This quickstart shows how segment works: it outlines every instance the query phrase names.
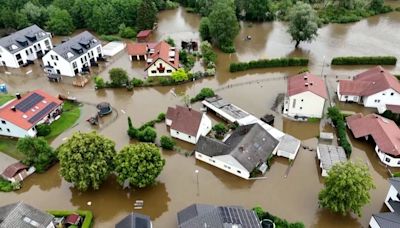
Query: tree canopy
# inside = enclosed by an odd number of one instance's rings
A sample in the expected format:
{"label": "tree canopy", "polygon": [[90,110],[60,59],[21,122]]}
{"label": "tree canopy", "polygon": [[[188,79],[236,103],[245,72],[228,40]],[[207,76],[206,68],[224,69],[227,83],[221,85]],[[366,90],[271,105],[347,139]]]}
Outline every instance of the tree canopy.
{"label": "tree canopy", "polygon": [[161,157],[160,152],[158,147],[153,144],[147,143],[140,143],[136,144],[132,144],[125,147],[117,154],[114,160],[115,166],[115,170],[117,177],[117,181],[123,186],[126,180],[135,187],[142,188],[153,184],[161,172],[165,164],[165,160]]}
{"label": "tree canopy", "polygon": [[110,77],[111,81],[111,83],[115,86],[121,86],[127,83],[128,83],[129,79],[127,72],[124,69],[120,68],[112,68],[109,72]]}
{"label": "tree canopy", "polygon": [[42,172],[46,170],[51,163],[57,159],[53,150],[45,139],[41,137],[25,137],[19,139],[17,145],[17,149],[27,157],[23,162],[28,165],[33,165],[38,172]]}
{"label": "tree canopy", "polygon": [[76,188],[82,191],[85,191],[91,188],[96,190],[99,189],[100,185],[108,176],[113,169],[113,158],[116,154],[115,149],[115,143],[111,140],[94,132],[86,133],[76,132],[63,144],[57,149],[57,152],[60,163],[60,174],[67,181],[73,183]]}
{"label": "tree canopy", "polygon": [[137,12],[137,26],[139,30],[152,29],[155,22],[156,22],[157,18],[157,9],[156,4],[152,1],[142,1],[139,6]]}
{"label": "tree canopy", "polygon": [[318,17],[314,9],[308,4],[299,1],[290,11],[289,16],[289,24],[288,33],[292,36],[292,40],[296,42],[295,47],[297,48],[301,41],[311,41],[316,38],[318,29]]}
{"label": "tree canopy", "polygon": [[180,68],[176,71],[172,72],[171,77],[175,82],[179,82],[186,81],[188,80],[188,76],[184,69],[182,68]]}
{"label": "tree canopy", "polygon": [[75,29],[73,23],[72,17],[70,15],[67,10],[62,9],[55,7],[51,7],[51,9],[49,13],[50,17],[50,19],[47,23],[48,28],[49,30],[57,35],[67,35],[71,34],[74,30]]}
{"label": "tree canopy", "polygon": [[369,191],[375,187],[371,176],[366,165],[360,163],[347,162],[334,165],[330,170],[325,180],[325,187],[319,194],[319,205],[336,213],[340,213],[344,215],[353,212],[359,216],[361,216],[361,210],[363,206],[370,202],[370,196]]}

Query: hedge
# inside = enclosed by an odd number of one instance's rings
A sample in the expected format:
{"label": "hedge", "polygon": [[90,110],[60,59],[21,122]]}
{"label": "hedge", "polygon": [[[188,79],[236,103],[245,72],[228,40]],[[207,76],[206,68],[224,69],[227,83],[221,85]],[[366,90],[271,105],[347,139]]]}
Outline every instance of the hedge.
{"label": "hedge", "polygon": [[66,210],[48,210],[50,211],[46,211],[56,217],[64,217],[75,213],[80,215],[80,216],[84,217],[84,220],[81,226],[81,228],[90,228],[92,227],[93,219],[93,214],[91,211],[83,210],[70,211]]}
{"label": "hedge", "polygon": [[397,58],[393,56],[366,56],[360,57],[352,56],[349,56],[345,57],[337,57],[333,58],[331,64],[334,65],[396,65],[397,61]]}
{"label": "hedge", "polygon": [[307,66],[309,61],[308,59],[304,58],[276,58],[274,59],[268,59],[256,60],[248,62],[231,63],[230,66],[229,71],[231,72],[246,71],[244,70],[263,68],[279,67],[298,66]]}
{"label": "hedge", "polygon": [[330,107],[329,106],[327,115],[331,119],[337,130],[338,144],[344,149],[347,156],[348,157],[350,157],[352,150],[351,144],[349,142],[347,138],[346,126],[344,118],[344,116],[336,106],[332,107]]}
{"label": "hedge", "polygon": [[301,222],[299,222],[291,223],[286,220],[273,215],[266,211],[264,211],[264,209],[258,206],[252,209],[256,214],[258,218],[262,221],[262,220],[266,219],[270,220],[274,222],[276,228],[305,228],[305,225]]}

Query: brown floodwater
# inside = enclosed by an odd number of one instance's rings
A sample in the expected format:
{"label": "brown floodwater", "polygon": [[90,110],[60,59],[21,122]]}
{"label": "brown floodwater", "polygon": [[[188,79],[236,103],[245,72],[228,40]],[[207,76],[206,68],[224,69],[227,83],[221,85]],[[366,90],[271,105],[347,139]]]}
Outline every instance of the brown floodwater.
{"label": "brown floodwater", "polygon": [[[183,104],[182,95],[194,96],[202,87],[210,87],[216,90],[221,96],[258,117],[270,112],[276,116],[276,127],[301,139],[303,144],[315,149],[320,129],[329,132],[335,131],[328,125],[321,123],[294,122],[284,119],[270,109],[273,105],[277,94],[286,92],[286,76],[292,75],[299,71],[299,67],[254,70],[232,74],[228,72],[229,63],[233,61],[246,61],[255,59],[288,56],[304,56],[310,58],[310,68],[313,73],[327,75],[327,82],[330,93],[333,99],[337,79],[347,78],[368,68],[367,66],[351,67],[329,67],[332,56],[353,55],[398,55],[400,48],[400,33],[394,31],[400,26],[400,13],[395,12],[344,25],[327,25],[320,29],[318,38],[311,43],[302,43],[299,49],[294,49],[284,23],[278,22],[257,24],[241,23],[242,28],[235,42],[238,52],[234,54],[224,54],[216,50],[218,54],[216,77],[203,79],[198,82],[172,87],[139,88],[131,92],[121,89],[95,90],[91,81],[84,89],[71,86],[71,79],[66,78],[59,84],[49,82],[39,68],[38,64],[18,70],[0,68],[0,79],[7,83],[9,91],[13,93],[41,88],[52,94],[69,94],[84,102],[81,118],[74,127],[65,132],[53,141],[53,146],[58,146],[75,131],[87,131],[96,130],[115,141],[118,149],[131,142],[126,134],[127,124],[127,116],[131,116],[135,125],[139,125],[166,111],[168,106]],[[81,193],[76,190],[59,176],[57,165],[44,174],[35,174],[25,181],[21,190],[10,193],[0,193],[1,205],[21,200],[43,209],[88,209],[93,211],[95,216],[95,227],[111,227],[130,212],[134,211],[150,215],[156,227],[176,227],[176,212],[193,203],[203,203],[227,205],[242,205],[248,208],[259,205],[272,213],[292,221],[302,221],[308,227],[366,227],[372,214],[384,210],[383,201],[388,189],[388,169],[380,164],[371,144],[360,140],[355,140],[350,136],[354,150],[351,159],[365,162],[369,167],[376,186],[371,192],[371,202],[363,208],[363,216],[359,218],[354,215],[344,216],[333,214],[318,207],[318,193],[323,186],[315,152],[303,149],[299,152],[293,165],[288,172],[289,162],[282,158],[275,158],[265,180],[246,181],[194,159],[175,152],[167,151],[161,152],[167,163],[156,185],[143,189],[122,190],[112,176],[102,185],[100,190]],[[187,13],[183,8],[160,12],[158,28],[151,39],[156,40],[172,37],[178,45],[181,40],[199,40],[198,27],[200,19],[197,15]],[[114,67],[121,67],[127,70],[131,76],[144,78],[143,63],[130,63],[124,51],[98,68],[94,68],[93,72],[107,78],[107,71]],[[110,102],[115,109],[113,116],[104,118],[99,128],[93,128],[85,120],[94,114],[96,108],[92,105],[102,101]],[[341,108],[351,111],[368,113],[372,111],[355,104],[340,104]],[[168,134],[165,124],[156,124],[159,135]],[[144,200],[143,210],[133,210],[135,200]],[[191,151],[194,145],[178,142],[183,151]],[[199,195],[197,191],[195,169],[199,170]],[[394,73],[400,73],[400,66],[388,67]],[[247,35],[253,36],[251,41],[242,40]],[[178,97],[169,92],[174,88]],[[194,108],[199,109],[201,104],[195,104]],[[213,116],[213,122],[220,121]],[[90,200],[91,206],[86,205]]]}

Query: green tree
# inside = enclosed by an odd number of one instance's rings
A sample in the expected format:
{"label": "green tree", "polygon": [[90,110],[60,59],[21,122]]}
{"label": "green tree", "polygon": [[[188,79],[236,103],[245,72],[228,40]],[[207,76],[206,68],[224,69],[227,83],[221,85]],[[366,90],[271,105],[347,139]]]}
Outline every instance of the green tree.
{"label": "green tree", "polygon": [[111,140],[100,135],[93,131],[94,132],[86,133],[76,132],[63,144],[56,150],[60,161],[60,174],[67,181],[73,183],[75,187],[81,191],[86,191],[89,187],[96,190],[99,189],[100,185],[109,175],[113,168],[113,159],[116,153],[115,148],[115,143]]}
{"label": "green tree", "polygon": [[200,22],[199,29],[200,36],[202,40],[207,41],[211,41],[210,26],[210,19],[209,21],[208,17],[203,17]]}
{"label": "green tree", "polygon": [[370,196],[369,191],[375,187],[367,166],[361,163],[346,162],[334,165],[330,170],[325,180],[325,187],[319,194],[319,205],[337,213],[345,215],[351,212],[355,213],[359,216],[361,216],[361,210],[363,206],[370,202]]}
{"label": "green tree", "polygon": [[311,41],[316,38],[318,29],[318,23],[319,19],[314,9],[308,4],[299,1],[289,12],[289,24],[288,33],[292,36],[292,40],[296,42],[295,47],[297,48],[301,41]]}
{"label": "green tree", "polygon": [[216,2],[213,7],[212,11],[208,17],[210,22],[209,25],[209,29],[212,40],[214,42],[222,49],[220,50],[226,51],[233,47],[233,42],[234,38],[238,35],[239,31],[239,25],[236,17],[235,10],[233,4],[229,4],[229,0],[222,0]]}
{"label": "green tree", "polygon": [[212,129],[214,131],[215,131],[216,136],[218,139],[222,139],[227,132],[228,132],[228,128],[223,123],[219,123],[215,125],[214,125]]}
{"label": "green tree", "polygon": [[121,86],[128,83],[129,79],[127,72],[121,68],[112,68],[109,72],[110,80],[111,78],[111,83],[115,86]]}
{"label": "green tree", "polygon": [[170,46],[175,47],[175,45],[176,47],[175,42],[171,37],[166,37],[168,38],[164,41],[167,42]]}
{"label": "green tree", "polygon": [[67,35],[71,34],[74,30],[74,27],[72,18],[68,12],[67,10],[60,9],[56,7],[50,7],[49,9],[50,19],[47,23],[48,28],[49,30],[57,35]]}
{"label": "green tree", "polygon": [[274,19],[273,14],[271,10],[271,0],[239,0],[240,4],[237,4],[242,7],[238,9],[239,11],[243,10],[244,14],[244,18],[247,20],[254,21],[269,21]]}
{"label": "green tree", "polygon": [[188,76],[184,69],[183,68],[179,68],[179,69],[171,74],[171,78],[176,82],[180,82],[189,80],[188,79]]}
{"label": "green tree", "polygon": [[24,6],[20,11],[21,13],[26,15],[26,17],[30,24],[36,24],[39,26],[44,26],[45,23],[48,19],[49,15],[45,7],[36,5],[29,1]]}
{"label": "green tree", "polygon": [[138,134],[137,132],[137,137],[139,141],[144,142],[154,142],[157,137],[157,134],[154,128],[149,126],[148,126],[143,129],[144,130],[139,130]]}
{"label": "green tree", "polygon": [[115,166],[115,171],[117,175],[117,181],[123,186],[126,180],[135,187],[142,188],[153,184],[161,172],[165,164],[165,160],[161,157],[159,149],[154,144],[144,143],[140,143],[138,144],[132,144],[125,147],[116,155],[114,160]]}
{"label": "green tree", "polygon": [[51,129],[50,125],[46,124],[40,124],[36,126],[37,134],[37,136],[46,136],[50,134],[51,130]]}
{"label": "green tree", "polygon": [[137,18],[136,25],[139,30],[152,29],[155,22],[156,22],[157,18],[157,8],[154,2],[149,0],[147,1],[142,1],[139,6],[137,12]]}
{"label": "green tree", "polygon": [[100,34],[114,34],[118,33],[118,29],[120,24],[119,14],[118,13],[112,4],[99,4],[101,5],[94,6],[93,9],[92,13],[88,21],[89,21],[89,26],[93,29]]}
{"label": "green tree", "polygon": [[382,11],[384,7],[384,2],[385,4],[384,0],[371,0],[370,5],[370,9],[377,13],[381,12]]}
{"label": "green tree", "polygon": [[37,170],[37,172],[42,172],[46,170],[50,164],[56,160],[55,154],[53,150],[45,139],[41,137],[25,137],[19,139],[17,145],[17,150],[24,154],[26,158],[23,162],[28,165],[33,165]]}
{"label": "green tree", "polygon": [[214,91],[210,88],[202,88],[200,92],[193,98],[191,100],[192,104],[193,103],[197,101],[204,100],[206,98],[215,96],[215,95]]}
{"label": "green tree", "polygon": [[[211,64],[214,65],[215,61],[216,61],[217,57],[216,53],[213,50],[211,44],[207,41],[202,41],[200,47],[201,51],[203,60],[205,65],[209,68],[212,68]],[[209,67],[210,65],[211,67]]]}
{"label": "green tree", "polygon": [[171,137],[165,136],[161,136],[160,141],[161,147],[168,150],[172,150],[174,147],[176,143],[175,142]]}
{"label": "green tree", "polygon": [[126,27],[125,24],[121,24],[119,27],[119,34],[122,38],[126,38],[130,39],[135,38],[137,34],[135,30],[133,29],[135,28],[130,27]]}

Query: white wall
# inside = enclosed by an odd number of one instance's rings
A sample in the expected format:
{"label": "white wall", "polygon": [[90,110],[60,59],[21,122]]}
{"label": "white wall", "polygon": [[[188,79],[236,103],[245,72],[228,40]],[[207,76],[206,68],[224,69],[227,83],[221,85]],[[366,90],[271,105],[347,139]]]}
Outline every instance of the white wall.
{"label": "white wall", "polygon": [[[175,72],[177,70],[169,64],[164,61],[165,60],[159,59],[158,60],[149,67],[148,66],[147,72],[148,76],[171,76],[172,72]],[[158,68],[161,63],[163,67],[165,67],[164,73],[160,73],[157,69]],[[167,72],[169,69],[171,72]]]}
{"label": "white wall", "polygon": [[212,123],[210,118],[204,113],[203,113],[201,121],[199,126],[199,130],[196,137],[196,144],[201,135],[202,136],[205,136],[211,131],[212,127]]}
{"label": "white wall", "polygon": [[196,144],[197,141],[195,136],[188,135],[184,133],[180,132],[177,131],[171,128],[170,131],[171,136],[175,138],[177,138],[184,141],[194,144]]}
{"label": "white wall", "polygon": [[391,156],[391,155],[385,153],[379,149],[378,145],[376,145],[375,150],[380,160],[385,164],[391,167],[400,167],[400,158],[396,158]]}
{"label": "white wall", "polygon": [[371,228],[380,228],[380,227],[373,216],[372,215],[370,220],[369,227]]}
{"label": "white wall", "polygon": [[312,117],[321,118],[323,115],[324,106],[325,102],[325,99],[309,91],[298,94],[289,97],[288,115],[292,117],[296,116],[303,117]]}
{"label": "white wall", "polygon": [[388,202],[390,198],[391,199],[395,201],[400,201],[400,200],[397,196],[399,192],[391,185],[387,194],[385,201],[386,206],[388,207],[391,212],[394,212],[394,210],[390,205]]}
{"label": "white wall", "polygon": [[367,96],[363,98],[363,103],[365,107],[372,107],[376,108],[384,106],[385,108],[386,104],[394,105],[400,105],[400,94],[392,89],[388,89],[370,96]]}
{"label": "white wall", "polygon": [[0,66],[4,65],[5,66],[13,68],[19,68],[19,65],[17,61],[16,60],[15,56],[2,47],[0,47],[0,56],[1,54],[0,61]]}
{"label": "white wall", "polygon": [[340,85],[338,82],[337,89],[337,93],[339,101],[346,102],[356,102],[356,103],[360,102],[361,97],[360,96],[352,95],[344,95],[340,94]]}
{"label": "white wall", "polygon": [[[0,135],[15,137],[19,137],[17,138],[28,136],[32,137],[36,136],[37,131],[32,128],[28,130],[23,129],[8,121],[3,119],[0,119]],[[5,121],[5,123],[2,122]]]}

